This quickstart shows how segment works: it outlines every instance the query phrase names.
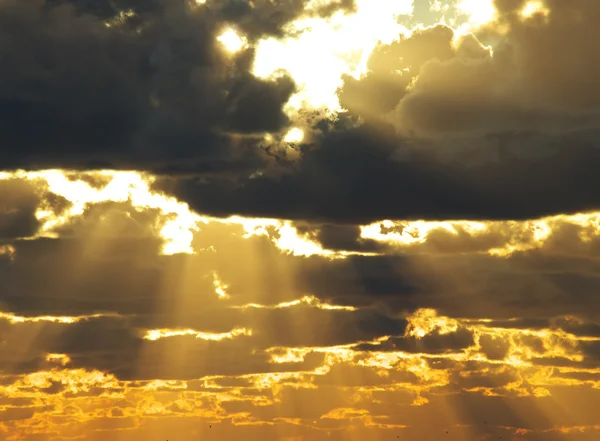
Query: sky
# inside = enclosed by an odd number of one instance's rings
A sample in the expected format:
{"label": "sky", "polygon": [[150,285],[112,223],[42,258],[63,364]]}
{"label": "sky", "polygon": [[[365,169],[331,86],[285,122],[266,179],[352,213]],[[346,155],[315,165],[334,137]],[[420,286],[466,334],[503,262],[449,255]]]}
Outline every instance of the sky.
{"label": "sky", "polygon": [[600,175],[600,29],[598,0],[0,0],[0,441],[492,441],[595,441],[600,439]]}

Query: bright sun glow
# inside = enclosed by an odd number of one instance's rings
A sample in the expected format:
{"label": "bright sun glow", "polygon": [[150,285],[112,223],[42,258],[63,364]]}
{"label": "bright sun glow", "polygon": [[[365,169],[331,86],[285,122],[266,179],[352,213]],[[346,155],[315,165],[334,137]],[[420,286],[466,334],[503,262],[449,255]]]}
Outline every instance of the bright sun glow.
{"label": "bright sun glow", "polygon": [[258,77],[267,78],[282,70],[288,71],[300,87],[300,92],[292,97],[288,105],[290,112],[305,106],[333,111],[340,109],[336,93],[337,88],[341,86],[341,78],[344,73],[357,77],[366,72],[366,64],[369,56],[379,41],[385,44],[398,39],[401,34],[409,32],[397,22],[398,16],[412,14],[413,0],[356,0],[356,12],[346,14],[340,11],[327,20],[315,18],[304,18],[293,22],[285,29],[290,33],[295,30],[299,36],[282,39],[268,38],[258,42],[253,73]]}
{"label": "bright sun glow", "polygon": [[[350,255],[359,253],[326,250],[318,243],[307,236],[300,234],[290,221],[270,219],[246,218],[235,216],[228,218],[213,218],[196,213],[189,208],[188,204],[151,189],[150,185],[154,178],[137,172],[117,171],[104,171],[90,172],[68,177],[63,170],[47,170],[36,172],[17,171],[10,173],[0,173],[0,180],[18,178],[35,182],[52,193],[68,200],[72,205],[61,213],[56,213],[51,207],[42,206],[37,209],[36,216],[42,224],[36,237],[56,237],[57,230],[83,215],[90,206],[104,202],[130,202],[136,210],[154,209],[160,213],[160,222],[158,234],[164,241],[162,253],[166,255],[183,253],[190,254],[195,253],[192,244],[194,237],[199,231],[199,225],[211,222],[243,226],[245,237],[266,236],[280,251],[297,256],[306,256],[319,255],[333,259],[342,259]],[[97,189],[85,181],[84,177],[100,177],[106,180],[107,184]],[[0,248],[0,254],[13,259],[15,252],[14,248],[8,245]],[[226,288],[221,286],[222,292],[216,293],[222,298]]]}
{"label": "bright sun glow", "polygon": [[529,18],[537,14],[541,14],[546,15],[549,13],[549,9],[545,5],[543,1],[539,0],[535,1],[530,1],[526,3],[521,11],[521,18]]}
{"label": "bright sun glow", "polygon": [[284,138],[284,141],[290,143],[298,143],[302,142],[304,138],[304,131],[298,128],[293,128],[288,132]]}
{"label": "bright sun glow", "polygon": [[235,53],[239,51],[245,47],[247,43],[245,37],[241,36],[232,28],[227,28],[221,35],[217,37],[217,40],[224,46],[227,51],[231,53]]}
{"label": "bright sun glow", "polygon": [[492,21],[493,21],[496,16],[496,9],[494,5],[494,0],[460,0],[457,7],[461,12],[469,17],[467,27],[470,29],[475,29]]}
{"label": "bright sun glow", "polygon": [[96,174],[111,179],[105,187],[98,189],[93,187],[83,180],[69,180],[61,170],[48,170],[34,173],[16,173],[30,180],[40,180],[45,182],[50,192],[63,197],[72,203],[71,207],[62,214],[58,216],[50,210],[39,209],[36,215],[43,224],[39,235],[52,236],[55,229],[65,224],[74,217],[81,216],[89,205],[107,201],[123,202],[130,201],[134,207],[142,209],[159,209],[166,218],[159,235],[166,241],[163,247],[164,254],[192,253],[191,244],[193,233],[197,228],[197,217],[189,208],[187,204],[181,203],[174,198],[151,192],[149,186],[152,179],[135,172],[121,172],[101,171]]}

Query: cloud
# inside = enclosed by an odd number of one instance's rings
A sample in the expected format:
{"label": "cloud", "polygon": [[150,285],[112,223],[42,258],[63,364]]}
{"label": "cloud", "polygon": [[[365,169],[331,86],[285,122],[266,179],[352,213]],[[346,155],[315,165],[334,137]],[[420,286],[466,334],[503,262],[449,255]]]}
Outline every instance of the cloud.
{"label": "cloud", "polygon": [[[347,75],[339,92],[341,105],[350,112],[339,115],[337,123],[321,124],[306,144],[301,160],[292,169],[282,173],[268,173],[238,182],[182,180],[161,185],[199,210],[223,216],[231,213],[341,223],[362,223],[379,219],[520,219],[594,209],[598,203],[589,189],[597,185],[593,170],[598,161],[596,103],[593,83],[595,64],[588,46],[592,40],[581,32],[588,27],[593,34],[595,25],[589,14],[596,6],[582,0],[569,6],[569,11],[579,10],[581,20],[563,11],[564,5],[549,2],[550,16],[537,15],[524,20],[514,13],[501,13],[497,22],[461,38],[448,27],[440,26],[414,31],[412,36],[376,48],[369,60],[367,74],[359,79]],[[556,47],[569,54],[567,63],[547,47]],[[361,127],[353,127],[347,118],[362,117]],[[575,72],[586,72],[583,79],[575,79]]]}
{"label": "cloud", "polygon": [[[576,0],[569,6],[550,0],[533,15],[523,16],[524,0],[414,3],[414,15],[385,16],[399,37],[351,55],[340,49],[340,73],[338,95],[342,110],[320,109],[297,100],[310,89],[291,73],[255,78],[253,61],[266,37],[287,42],[326,34],[354,13],[367,14],[363,1],[216,1],[196,2],[117,0],[110,2],[67,1],[4,1],[0,12],[0,139],[2,143],[0,185],[0,440],[129,439],[271,439],[279,441],[423,439],[521,439],[525,441],[592,441],[599,433],[595,409],[600,385],[599,215],[596,211],[596,63],[588,36],[594,37],[594,3]],[[295,53],[295,66],[317,76],[323,67],[316,57],[332,48]],[[218,36],[227,31],[244,44],[228,50]],[[302,141],[284,140],[291,128],[304,132]],[[386,32],[368,28],[362,43]],[[424,16],[446,21],[427,28]],[[293,29],[319,22],[321,31]],[[351,45],[351,36],[334,47]]]}
{"label": "cloud", "polygon": [[244,141],[233,136],[279,130],[289,123],[281,108],[295,88],[293,82],[285,76],[271,82],[257,79],[249,74],[250,49],[237,55],[227,54],[215,39],[224,23],[223,18],[205,8],[173,8],[176,2],[165,2],[169,13],[146,16],[142,11],[136,26],[105,25],[107,8],[88,9],[88,4],[79,3],[76,9],[67,4],[55,5],[35,1],[4,2],[0,10],[5,44],[0,53],[3,66],[0,108],[3,125],[3,141],[8,147],[1,156],[3,168],[97,167],[100,163],[106,167],[144,169],[175,168],[191,161],[202,161],[205,167],[221,170],[232,167],[244,157],[260,164],[260,152],[244,153]]}
{"label": "cloud", "polygon": [[[107,8],[39,6],[36,2],[7,3],[0,11],[6,22],[22,23],[4,30],[12,44],[3,46],[3,100],[6,149],[2,161],[4,168],[99,167],[126,168],[189,176],[158,181],[157,185],[191,204],[196,211],[223,216],[234,214],[341,223],[365,223],[380,219],[425,218],[520,219],[598,208],[594,195],[597,127],[593,51],[589,50],[595,4],[582,0],[568,7],[581,15],[563,13],[564,4],[548,2],[549,13],[522,18],[517,12],[524,2],[510,8],[500,3],[496,20],[457,40],[455,31],[442,25],[414,30],[412,34],[376,48],[368,62],[366,75],[357,79],[346,75],[339,93],[343,111],[334,122],[318,117],[316,121],[298,121],[309,133],[294,164],[289,164],[290,150],[275,148],[263,139],[264,132],[280,133],[292,124],[283,108],[296,88],[291,78],[261,80],[252,75],[253,43],[237,54],[226,54],[215,37],[230,22],[249,35],[281,35],[283,25],[307,14],[328,15],[294,1],[279,16],[271,14],[269,2],[208,4],[186,9],[167,2],[140,8],[136,3],[116,5],[116,9],[133,9],[139,23],[106,27]],[[20,45],[44,52],[44,58],[27,58]],[[323,3],[325,9],[350,8],[349,2]],[[560,48],[568,60],[551,55],[550,46]],[[362,117],[362,126],[352,128],[349,118]],[[34,123],[38,130],[25,130]],[[575,80],[574,72],[585,72]]]}
{"label": "cloud", "polygon": [[29,237],[34,235],[39,226],[39,222],[35,215],[35,211],[37,207],[41,202],[36,192],[35,187],[25,182],[18,180],[2,180],[0,183],[0,240],[10,240],[22,237]]}

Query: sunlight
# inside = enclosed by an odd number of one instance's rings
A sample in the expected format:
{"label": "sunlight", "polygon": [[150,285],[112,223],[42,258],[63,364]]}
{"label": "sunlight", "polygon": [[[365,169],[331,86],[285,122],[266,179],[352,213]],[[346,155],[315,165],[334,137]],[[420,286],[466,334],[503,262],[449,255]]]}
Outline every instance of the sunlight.
{"label": "sunlight", "polygon": [[355,311],[359,309],[351,306],[333,305],[322,302],[314,296],[310,295],[306,295],[299,299],[287,302],[283,302],[272,305],[265,305],[253,303],[242,305],[232,306],[232,308],[239,309],[277,309],[288,308],[302,305],[315,307],[319,309],[330,310],[336,310]]}
{"label": "sunlight", "polygon": [[406,335],[418,338],[422,338],[435,331],[442,335],[456,332],[459,326],[458,321],[447,317],[439,316],[435,310],[431,309],[419,309],[407,317],[408,323],[409,323],[406,331]]}
{"label": "sunlight", "polygon": [[215,272],[213,272],[213,285],[216,293],[218,297],[224,299],[229,297],[229,295],[226,290],[228,289],[228,285],[222,282],[218,275],[215,270]]}
{"label": "sunlight", "polygon": [[537,14],[541,14],[546,16],[551,12],[546,6],[543,1],[539,0],[534,0],[532,1],[528,1],[523,7],[520,12],[521,18],[526,19],[530,18]]}
{"label": "sunlight", "polygon": [[[233,216],[228,218],[214,218],[196,213],[189,208],[188,204],[149,188],[155,177],[134,171],[102,171],[74,173],[63,170],[46,170],[35,172],[16,171],[9,173],[0,173],[0,180],[23,179],[37,183],[47,191],[64,198],[73,205],[58,214],[51,206],[43,204],[36,210],[36,217],[42,223],[36,237],[57,237],[57,230],[69,224],[75,218],[82,216],[91,205],[107,202],[130,202],[135,209],[142,211],[152,209],[160,212],[160,223],[157,234],[163,241],[162,253],[166,255],[195,253],[192,244],[194,237],[198,232],[200,224],[214,223],[242,225],[246,233],[243,237],[265,236],[281,251],[290,255],[307,257],[318,255],[333,259],[343,259],[351,255],[370,255],[374,253],[366,253],[326,250],[306,234],[300,234],[290,221]],[[0,247],[0,253],[14,258],[14,248],[8,245]],[[92,186],[85,178],[100,178],[106,183],[99,187]],[[293,131],[292,136],[299,137],[299,131]]]}
{"label": "sunlight", "polygon": [[0,245],[0,256],[4,255],[7,256],[10,260],[14,260],[14,259],[16,255],[16,250],[14,246],[10,245]]}
{"label": "sunlight", "polygon": [[280,39],[269,38],[258,41],[253,73],[259,78],[269,78],[280,70],[286,70],[299,86],[301,91],[290,99],[287,110],[292,111],[305,107],[328,110],[332,112],[340,109],[336,91],[341,85],[342,74],[349,74],[357,77],[366,72],[366,64],[369,56],[379,41],[386,44],[398,39],[401,34],[409,31],[397,23],[397,16],[412,14],[412,0],[356,0],[356,13],[337,12],[330,19],[302,18],[295,21],[286,27],[287,34],[297,34],[297,36]]}
{"label": "sunlight", "polygon": [[119,317],[119,314],[98,314],[79,316],[60,316],[40,315],[29,317],[16,315],[16,314],[5,312],[0,312],[0,319],[6,320],[10,323],[33,323],[46,322],[62,324],[71,324],[95,318],[110,317]]}
{"label": "sunlight", "polygon": [[190,329],[155,329],[147,331],[143,338],[146,340],[155,341],[164,338],[182,336],[193,336],[198,339],[209,341],[219,341],[232,339],[241,336],[252,336],[252,330],[244,328],[235,328],[231,331],[222,333],[213,333],[198,331]]}
{"label": "sunlight", "polygon": [[71,362],[71,358],[66,354],[50,353],[46,355],[46,361],[52,362],[65,366]]}
{"label": "sunlight", "polygon": [[298,128],[293,128],[284,136],[284,141],[288,143],[298,143],[302,142],[304,138],[304,131]]}
{"label": "sunlight", "polygon": [[467,26],[471,31],[491,22],[496,18],[497,11],[494,5],[494,0],[460,0],[457,5],[458,10],[462,13],[468,16],[468,22]]}
{"label": "sunlight", "polygon": [[29,173],[17,172],[15,176],[34,181],[40,180],[47,185],[49,191],[68,200],[73,205],[59,216],[50,209],[39,208],[35,216],[43,223],[38,236],[54,237],[56,228],[66,225],[74,217],[81,216],[90,204],[96,204],[109,201],[120,202],[130,202],[136,209],[159,209],[163,216],[164,222],[159,234],[164,239],[163,254],[193,253],[191,246],[193,233],[197,228],[198,216],[191,212],[187,204],[179,202],[174,198],[152,192],[149,186],[153,178],[136,172],[124,172],[102,171],[86,174],[100,176],[108,179],[108,184],[100,188],[95,188],[80,178],[70,180],[62,170],[48,170]]}
{"label": "sunlight", "polygon": [[[557,215],[539,219],[519,221],[490,221],[482,222],[458,220],[440,221],[398,221],[386,220],[361,226],[361,238],[367,239],[400,247],[410,247],[417,252],[420,247],[434,246],[432,247],[448,246],[452,243],[458,244],[465,243],[465,239],[489,239],[489,246],[483,246],[478,250],[493,256],[506,257],[518,252],[540,248],[551,239],[554,233],[567,226],[573,226],[579,229],[577,236],[582,243],[588,243],[600,236],[600,213],[594,212],[569,215]],[[480,242],[482,246],[486,242]]]}
{"label": "sunlight", "polygon": [[217,40],[224,46],[226,50],[232,54],[238,52],[246,46],[247,42],[245,37],[239,35],[237,31],[232,28],[227,28],[222,34],[217,37]]}
{"label": "sunlight", "polygon": [[590,441],[600,438],[596,402],[600,401],[600,304],[597,296],[600,268],[600,201],[594,194],[595,138],[600,96],[593,91],[596,0],[115,0],[93,1],[0,0],[0,59],[3,65],[1,102],[4,171],[0,171],[0,441],[51,441],[234,440],[257,441]]}

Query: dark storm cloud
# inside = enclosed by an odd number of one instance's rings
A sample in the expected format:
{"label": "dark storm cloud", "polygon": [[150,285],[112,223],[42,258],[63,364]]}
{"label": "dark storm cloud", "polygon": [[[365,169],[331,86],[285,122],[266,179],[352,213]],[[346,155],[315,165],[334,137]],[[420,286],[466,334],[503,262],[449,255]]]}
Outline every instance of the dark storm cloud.
{"label": "dark storm cloud", "polygon": [[35,215],[35,212],[40,203],[40,199],[36,191],[36,187],[26,181],[14,180],[0,181],[0,245],[5,241],[9,241],[13,239],[32,236],[38,229],[39,223]]}
{"label": "dark storm cloud", "polygon": [[319,5],[308,11],[304,10],[309,0],[256,0],[252,1],[244,0],[208,0],[206,3],[207,7],[214,11],[218,11],[220,16],[224,19],[233,22],[252,39],[265,36],[271,36],[280,37],[285,35],[284,26],[300,16],[306,16],[327,18],[339,11],[352,11],[355,7],[355,0],[338,0]]}
{"label": "dark storm cloud", "polygon": [[[552,14],[546,19],[539,17],[523,22],[510,12],[500,14],[501,23],[509,28],[508,35],[500,37],[493,26],[477,33],[482,42],[495,41],[493,58],[476,38],[468,35],[458,46],[452,44],[453,31],[441,26],[416,32],[412,37],[375,50],[369,62],[370,72],[359,81],[348,77],[338,95],[349,112],[327,128],[323,126],[303,148],[305,152],[298,165],[287,173],[267,174],[237,182],[184,180],[161,184],[199,210],[225,216],[231,213],[346,223],[363,223],[382,218],[403,219],[519,219],[599,208],[600,202],[594,190],[600,183],[596,169],[600,163],[598,110],[599,98],[597,52],[592,47],[598,28],[593,17],[599,5],[591,0],[579,0],[572,3],[548,2]],[[345,119],[359,115],[365,121],[360,128],[348,128]]]}
{"label": "dark storm cloud", "polygon": [[115,24],[107,28],[103,20],[109,5],[76,2],[76,8],[69,4],[57,5],[31,0],[17,2],[10,0],[0,5],[0,59],[2,64],[0,96],[1,141],[5,147],[0,155],[2,168],[97,167],[156,169],[162,167],[172,168],[187,161],[201,161],[200,168],[226,168],[242,159],[250,168],[261,162],[259,151],[252,152],[252,142],[231,137],[228,132],[246,134],[276,131],[288,123],[281,109],[294,89],[294,83],[286,77],[267,83],[248,74],[253,50],[242,51],[237,57],[226,54],[215,39],[225,21],[207,8],[184,8],[185,2],[166,1],[168,8],[161,14],[154,14],[135,27]]}
{"label": "dark storm cloud", "polygon": [[[519,219],[599,208],[600,200],[594,190],[600,183],[596,169],[600,162],[598,112],[600,105],[597,52],[593,47],[598,31],[594,18],[599,7],[593,0],[549,1],[550,17],[520,21],[514,13],[524,2],[498,2],[501,23],[509,32],[502,37],[493,25],[476,33],[481,42],[494,42],[493,58],[473,35],[454,46],[452,30],[441,26],[415,32],[412,37],[376,49],[369,61],[369,73],[359,81],[346,76],[338,95],[348,112],[332,124],[317,123],[298,163],[289,168],[269,162],[257,138],[232,136],[281,130],[290,123],[280,109],[295,90],[289,78],[267,83],[248,74],[254,56],[252,47],[231,58],[220,50],[215,38],[222,25],[233,23],[253,37],[281,34],[284,25],[301,13],[304,2],[211,2],[195,10],[178,1],[39,2],[33,1],[5,1],[0,8],[1,61],[0,118],[4,148],[0,156],[2,168],[107,167],[143,169],[161,173],[197,175],[193,178],[160,181],[158,185],[190,203],[198,211],[221,215],[240,214],[353,224],[385,218],[510,218]],[[106,28],[103,21],[128,8],[138,15]],[[352,2],[342,1],[310,13],[325,16],[337,8],[352,9]],[[361,127],[350,128],[358,115],[364,121]],[[249,176],[255,170],[267,167],[263,174]],[[211,176],[221,172],[228,172],[227,178]],[[324,233],[324,240],[341,241]]]}

